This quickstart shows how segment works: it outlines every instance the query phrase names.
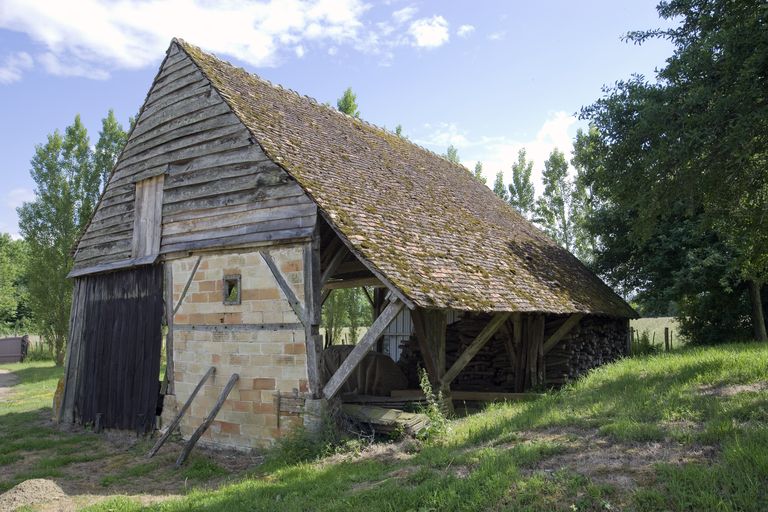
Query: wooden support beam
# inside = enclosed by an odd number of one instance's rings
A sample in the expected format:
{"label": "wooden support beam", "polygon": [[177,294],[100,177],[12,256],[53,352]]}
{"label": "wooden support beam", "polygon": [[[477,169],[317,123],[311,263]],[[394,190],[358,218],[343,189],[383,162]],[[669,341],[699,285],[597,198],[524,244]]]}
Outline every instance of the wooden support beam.
{"label": "wooden support beam", "polygon": [[173,328],[174,313],[173,294],[173,271],[171,262],[164,262],[165,286],[165,305],[166,325],[167,329],[165,342],[166,356],[166,362],[165,381],[166,385],[165,394],[174,394],[174,363],[173,352],[174,348],[173,339],[174,335]]}
{"label": "wooden support beam", "polygon": [[343,362],[325,386],[323,392],[324,397],[329,400],[335,396],[341,387],[350,376],[352,372],[362,360],[374,344],[379,337],[405,306],[403,302],[397,298],[389,304],[375,320],[369,329]]}
{"label": "wooden support beam", "polygon": [[322,348],[322,340],[319,333],[322,307],[320,294],[321,290],[320,259],[320,242],[318,230],[316,229],[312,239],[305,247],[303,255],[304,263],[304,296],[305,300],[304,311],[306,315],[304,324],[305,328],[305,348],[307,356],[306,361],[309,387],[313,398],[320,398],[322,391],[322,373],[320,367]]}
{"label": "wooden support beam", "polygon": [[219,411],[223,405],[227,397],[239,379],[239,374],[233,373],[213,408],[205,420],[192,435],[175,463],[175,467],[179,468],[186,460],[199,439],[209,427],[214,420]]}
{"label": "wooden support beam", "polygon": [[323,287],[325,289],[335,289],[352,288],[369,286],[376,287],[384,287],[384,285],[377,277],[362,277],[364,278],[344,279],[345,280],[332,281],[325,283]]}
{"label": "wooden support beam", "polygon": [[323,289],[321,293],[320,300],[321,307],[325,303],[328,298],[333,290],[331,289]]}
{"label": "wooden support beam", "polygon": [[423,311],[420,307],[411,311],[411,316],[414,328],[414,334],[418,343],[427,374],[434,385],[439,385],[441,375],[438,374],[437,363],[432,346],[429,342],[427,335],[425,320],[423,316]]}
{"label": "wooden support beam", "polygon": [[[356,258],[386,287],[410,309],[414,309],[415,305],[410,299],[397,288],[373,265],[369,262],[356,250],[352,244],[341,231],[336,228],[335,224],[329,216],[323,210],[318,211],[328,225]],[[359,285],[357,286],[378,286],[377,285]]]}
{"label": "wooden support beam", "polygon": [[375,303],[373,298],[368,291],[366,287],[363,287],[362,289],[365,296],[372,308],[375,309]]}
{"label": "wooden support beam", "polygon": [[263,250],[259,253],[271,271],[277,283],[283,294],[301,323],[305,325],[307,324],[304,309],[287,281],[277,266],[269,252]]}
{"label": "wooden support beam", "polygon": [[215,367],[210,367],[206,373],[198,383],[185,403],[169,426],[165,434],[161,437],[147,454],[147,458],[152,458],[172,434],[174,430],[178,427],[184,415],[191,405],[194,399],[204,384],[215,372]]}
{"label": "wooden support beam", "polygon": [[184,300],[195,275],[200,264],[202,256],[198,256],[191,273],[182,292],[178,302],[173,309],[173,316],[177,313],[181,306]]}
{"label": "wooden support beam", "polygon": [[583,318],[584,314],[580,313],[575,313],[570,316],[544,343],[543,348],[543,354],[545,355],[557,345],[580,321]]}
{"label": "wooden support beam", "polygon": [[327,267],[323,270],[320,279],[320,285],[323,286],[327,283],[329,279],[337,270],[347,255],[349,251],[342,245],[336,252],[332,257],[328,263]]}
{"label": "wooden support beam", "polygon": [[478,335],[444,375],[441,381],[443,387],[448,386],[480,350],[492,337],[512,313],[502,312],[494,315],[486,326]]}

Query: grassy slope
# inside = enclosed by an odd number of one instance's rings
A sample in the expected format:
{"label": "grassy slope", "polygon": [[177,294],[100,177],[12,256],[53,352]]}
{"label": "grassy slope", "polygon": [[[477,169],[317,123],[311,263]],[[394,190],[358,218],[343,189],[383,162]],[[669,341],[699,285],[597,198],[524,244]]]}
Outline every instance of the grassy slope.
{"label": "grassy slope", "polygon": [[[163,503],[156,508],[163,511],[210,510],[431,510],[750,510],[768,510],[768,392],[764,389],[727,397],[701,393],[702,387],[763,382],[768,380],[768,347],[750,344],[681,351],[652,357],[631,359],[599,369],[576,384],[534,402],[493,406],[484,412],[455,422],[442,443],[427,445],[408,459],[349,457],[337,463],[269,463],[258,474],[213,492],[194,492],[182,500]],[[652,446],[655,441],[690,449],[705,445],[714,447],[714,460],[679,464],[660,463],[652,467],[652,475],[630,490],[596,482],[569,469],[552,472],[537,471],[537,464],[569,449],[557,440],[529,434],[555,427],[594,433],[600,438],[624,447]],[[98,506],[98,510],[138,510],[137,504],[120,499]]]}

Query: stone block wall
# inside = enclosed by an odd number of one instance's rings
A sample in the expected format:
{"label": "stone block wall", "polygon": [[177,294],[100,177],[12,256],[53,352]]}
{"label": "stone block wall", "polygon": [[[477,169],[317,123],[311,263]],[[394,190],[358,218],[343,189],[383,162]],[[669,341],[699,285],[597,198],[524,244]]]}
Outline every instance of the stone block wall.
{"label": "stone block wall", "polygon": [[[275,278],[258,251],[250,252],[217,254],[203,254],[183,303],[174,318],[174,375],[175,397],[168,402],[180,408],[210,366],[216,366],[216,372],[199,393],[181,424],[182,435],[187,439],[206,417],[232,374],[237,372],[241,377],[211,426],[199,443],[224,447],[247,448],[266,445],[301,422],[299,415],[282,413],[278,421],[275,399],[276,392],[307,391],[307,372],[304,328],[281,291]],[[304,302],[303,245],[273,247],[269,252],[300,302]],[[172,261],[174,302],[177,303],[198,257],[198,255]],[[237,305],[224,304],[224,276],[241,275],[241,303]]]}

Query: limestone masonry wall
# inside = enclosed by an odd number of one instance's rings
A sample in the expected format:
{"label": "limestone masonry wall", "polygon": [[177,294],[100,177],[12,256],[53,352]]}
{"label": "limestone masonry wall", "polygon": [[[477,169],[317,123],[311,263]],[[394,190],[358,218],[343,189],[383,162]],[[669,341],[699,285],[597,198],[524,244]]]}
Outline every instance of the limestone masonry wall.
{"label": "limestone masonry wall", "polygon": [[[174,318],[175,403],[179,406],[185,402],[209,366],[216,366],[216,373],[199,393],[181,424],[182,435],[187,439],[206,417],[231,375],[238,372],[241,377],[211,427],[199,441],[203,444],[242,448],[265,445],[301,422],[298,415],[282,413],[278,421],[274,397],[276,392],[307,391],[305,336],[303,327],[282,293],[273,275],[258,251],[222,254],[204,254],[182,305]],[[300,301],[304,299],[302,245],[271,248],[270,253]],[[172,261],[174,302],[177,303],[198,257],[194,256]],[[241,305],[224,305],[224,276],[241,275]]]}

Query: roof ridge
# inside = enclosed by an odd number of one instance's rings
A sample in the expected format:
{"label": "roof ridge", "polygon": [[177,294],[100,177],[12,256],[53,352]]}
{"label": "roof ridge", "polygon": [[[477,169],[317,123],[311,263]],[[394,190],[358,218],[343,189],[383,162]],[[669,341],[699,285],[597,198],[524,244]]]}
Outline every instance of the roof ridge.
{"label": "roof ridge", "polygon": [[241,66],[236,65],[227,60],[221,58],[215,54],[204,50],[198,46],[188,42],[181,38],[174,37],[171,42],[181,46],[182,48],[189,47],[215,58],[221,62],[241,71],[273,88],[290,93],[301,99],[308,100],[311,104],[325,109],[337,115],[344,116],[361,123],[370,128],[379,130],[387,134],[400,138],[405,142],[419,149],[444,160],[460,170],[471,174],[470,169],[461,164],[450,160],[445,156],[414,142],[407,137],[397,134],[384,127],[373,123],[360,117],[352,116],[335,108],[330,104],[321,102],[313,97],[283,86],[248,70]]}

